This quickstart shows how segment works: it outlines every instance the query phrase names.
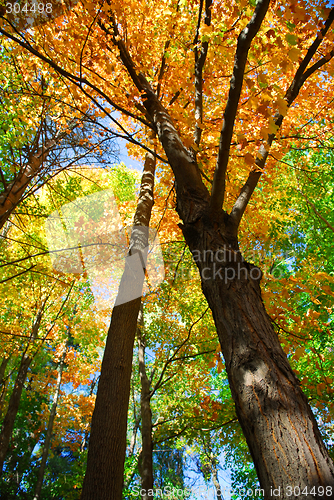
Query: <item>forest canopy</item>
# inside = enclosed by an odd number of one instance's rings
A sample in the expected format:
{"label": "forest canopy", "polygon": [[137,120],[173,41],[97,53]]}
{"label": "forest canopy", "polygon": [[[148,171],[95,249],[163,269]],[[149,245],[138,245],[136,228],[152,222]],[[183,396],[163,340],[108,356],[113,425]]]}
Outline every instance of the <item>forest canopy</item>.
{"label": "forest canopy", "polygon": [[[34,3],[8,1],[0,7],[1,62],[0,79],[0,284],[1,288],[0,341],[0,498],[45,499],[200,498],[200,487],[208,487],[212,498],[332,498],[334,494],[333,401],[334,192],[333,113],[334,8],[325,1],[213,0],[92,1]],[[142,172],[129,168],[134,159]]]}

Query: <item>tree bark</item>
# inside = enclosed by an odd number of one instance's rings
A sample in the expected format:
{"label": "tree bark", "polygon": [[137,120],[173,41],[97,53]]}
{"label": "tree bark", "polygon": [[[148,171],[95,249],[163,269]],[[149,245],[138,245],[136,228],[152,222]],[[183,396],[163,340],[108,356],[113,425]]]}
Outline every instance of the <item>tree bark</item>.
{"label": "tree bark", "polygon": [[0,368],[0,418],[2,417],[3,405],[5,397],[6,391],[6,379],[4,380],[5,373],[8,362],[9,362],[10,356],[3,358]]}
{"label": "tree bark", "polygon": [[[97,493],[99,500],[122,500],[122,494],[126,440],[127,417],[129,401],[133,351],[137,322],[141,301],[141,297],[116,305],[125,299],[130,285],[141,293],[144,280],[144,268],[139,276],[135,269],[131,267],[131,260],[126,266],[121,281],[115,307],[113,311],[101,368],[101,373],[97,393],[95,408],[93,413],[88,453],[86,474],[84,480],[81,500],[96,500]],[[134,220],[134,227],[131,236],[129,255],[143,255],[148,243],[148,230],[153,202],[153,195],[155,164],[155,158],[147,152],[143,173],[139,198]]]}
{"label": "tree bark", "polygon": [[33,325],[31,337],[28,346],[22,356],[13,391],[10,398],[8,408],[2,424],[0,435],[0,472],[2,473],[5,458],[8,451],[10,439],[13,431],[15,420],[18,410],[24,384],[30,364],[31,364],[32,358],[26,353],[29,345],[37,336],[38,331],[42,315],[42,311],[40,310]]}
{"label": "tree bark", "polygon": [[147,376],[145,362],[145,339],[142,333],[141,329],[143,322],[143,310],[141,306],[138,321],[137,335],[138,343],[138,352],[139,370],[141,386],[141,419],[142,451],[141,474],[141,484],[143,491],[142,500],[148,500],[153,497],[149,494],[149,490],[153,490],[153,459],[152,454],[153,450],[152,437],[152,415],[150,403],[151,398],[150,383],[149,379]]}
{"label": "tree bark", "polygon": [[9,360],[10,358],[10,356],[3,358],[0,367],[0,387],[2,386],[5,373],[6,368]]}
{"label": "tree bark", "polygon": [[[305,499],[334,497],[334,466],[322,441],[317,425],[306,398],[300,388],[300,383],[290,366],[262,301],[260,285],[261,270],[243,260],[227,214],[221,211],[221,217],[209,220],[205,212],[196,221],[183,225],[183,232],[200,272],[203,291],[212,311],[226,365],[227,374],[238,417],[252,455],[261,486],[265,491],[265,498],[275,498],[274,489],[280,488],[279,499],[297,498],[303,493]],[[189,214],[189,197],[179,200],[179,212],[184,219],[183,202]]]}
{"label": "tree bark", "polygon": [[57,407],[60,390],[62,375],[67,349],[68,344],[66,342],[57,370],[57,380],[55,392],[53,397],[53,401],[50,413],[49,418],[43,449],[41,462],[38,474],[37,482],[35,488],[34,500],[39,500],[41,496],[41,492],[42,488],[45,471],[46,464],[50,446],[53,427],[54,421],[56,414]]}
{"label": "tree bark", "polygon": [[217,465],[215,457],[212,456],[211,466],[212,474],[212,479],[216,492],[217,500],[224,500],[224,498],[221,491],[221,487],[219,482]]}

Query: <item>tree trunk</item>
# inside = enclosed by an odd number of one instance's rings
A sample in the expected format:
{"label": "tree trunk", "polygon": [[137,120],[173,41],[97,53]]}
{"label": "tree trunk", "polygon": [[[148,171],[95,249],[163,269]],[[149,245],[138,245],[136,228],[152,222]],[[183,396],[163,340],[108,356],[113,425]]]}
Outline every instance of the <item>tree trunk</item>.
{"label": "tree trunk", "polygon": [[3,358],[0,368],[0,418],[2,417],[3,405],[5,397],[6,391],[6,378],[4,381],[5,371],[10,358],[10,356]]}
{"label": "tree trunk", "polygon": [[2,424],[0,435],[0,472],[2,472],[4,462],[8,449],[11,436],[13,431],[15,419],[18,411],[21,396],[24,384],[30,364],[31,364],[32,358],[26,354],[30,343],[36,338],[41,320],[42,311],[39,311],[33,326],[30,340],[28,346],[23,354],[16,378],[14,387],[9,402],[8,408]]}
{"label": "tree trunk", "polygon": [[141,418],[142,452],[141,475],[141,486],[143,490],[142,500],[149,500],[153,496],[148,494],[149,490],[153,490],[153,461],[152,454],[153,450],[152,439],[152,415],[150,403],[151,398],[150,389],[150,382],[147,376],[145,362],[145,339],[142,334],[141,329],[143,322],[143,310],[141,306],[138,321],[137,335],[138,341],[138,352],[139,370],[141,385]]}
{"label": "tree trunk", "polygon": [[[16,495],[19,499],[19,496],[22,492],[20,486],[24,472],[31,467],[32,456],[31,456],[36,444],[38,443],[38,439],[35,437],[35,433],[31,432],[29,437],[27,441],[27,450],[24,456],[19,457],[19,462],[16,457],[17,464],[16,466],[15,473],[15,480],[17,487]],[[6,468],[9,463],[11,457],[7,455]]]}
{"label": "tree trunk", "polygon": [[217,500],[224,500],[224,498],[221,491],[221,487],[219,481],[217,464],[217,460],[212,453],[211,458],[211,463],[212,479],[216,492]]}
{"label": "tree trunk", "polygon": [[[261,486],[265,491],[265,498],[294,499],[302,495],[303,499],[334,497],[334,467],[322,440],[314,417],[298,380],[290,366],[262,301],[260,285],[261,273],[260,269],[244,261],[239,251],[237,240],[229,225],[228,216],[221,211],[223,217],[213,222],[203,215],[193,223],[183,225],[183,232],[200,272],[203,290],[212,311],[226,365],[229,382],[237,414],[253,458]],[[182,213],[182,204],[179,197],[179,208]],[[189,197],[186,198],[187,210],[189,206]]]}
{"label": "tree trunk", "polygon": [[0,389],[3,383],[3,380],[5,373],[6,368],[9,360],[10,358],[10,356],[6,357],[4,357],[0,366]]}
{"label": "tree trunk", "polygon": [[[103,359],[95,406],[93,414],[86,469],[81,500],[96,500],[98,494],[99,500],[122,500],[122,494],[126,440],[127,417],[129,401],[133,351],[137,322],[141,301],[141,296],[128,302],[123,302],[126,298],[129,288],[136,289],[141,294],[144,278],[144,267],[140,272],[134,267],[130,258],[124,272],[121,281],[115,307],[114,306]],[[148,242],[148,230],[153,202],[153,194],[155,163],[155,159],[150,153],[146,155],[140,193],[134,221],[134,227],[131,236],[129,255],[133,256],[137,253],[142,257]]]}
{"label": "tree trunk", "polygon": [[[89,434],[90,428],[90,423],[88,422],[85,426],[85,431],[84,435],[80,448],[80,453],[83,453],[84,450],[88,441]],[[93,381],[92,379],[91,386],[89,392],[89,396],[92,396],[96,385],[98,381],[98,377],[96,376],[94,376]]]}
{"label": "tree trunk", "polygon": [[37,482],[35,488],[34,500],[38,500],[40,499],[44,476],[47,459],[49,451],[52,433],[54,421],[56,414],[57,407],[60,390],[63,369],[64,367],[64,363],[67,351],[67,342],[66,342],[61,359],[60,360],[57,371],[58,370],[56,387],[53,399],[53,403],[51,409],[44,443],[41,462],[39,470]]}

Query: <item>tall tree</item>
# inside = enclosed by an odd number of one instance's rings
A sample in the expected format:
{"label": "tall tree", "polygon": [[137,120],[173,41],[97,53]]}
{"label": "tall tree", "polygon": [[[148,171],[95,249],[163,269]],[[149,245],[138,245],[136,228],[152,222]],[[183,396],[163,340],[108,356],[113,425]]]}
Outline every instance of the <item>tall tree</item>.
{"label": "tall tree", "polygon": [[[149,240],[149,226],[154,199],[153,194],[156,160],[152,154],[146,153],[144,168],[142,176],[139,196],[133,223],[130,241],[128,259],[125,265],[111,319],[108,336],[103,358],[95,408],[93,413],[89,448],[87,462],[87,471],[91,471],[85,477],[83,487],[82,498],[93,498],[97,491],[101,492],[101,498],[110,496],[110,483],[114,485],[112,495],[122,496],[124,463],[126,448],[126,434],[133,350],[138,318],[145,275]],[[107,474],[103,467],[95,466],[101,460],[107,464]],[[113,422],[113,427],[108,426],[110,417]],[[111,378],[115,383],[110,384]],[[121,404],[114,403],[121,400]]]}
{"label": "tall tree", "polygon": [[[334,483],[334,469],[307,401],[280,345],[279,340],[262,302],[260,284],[262,274],[259,268],[245,261],[240,252],[238,238],[241,223],[261,177],[265,180],[261,188],[270,187],[272,171],[269,155],[277,156],[276,141],[280,139],[283,143],[292,136],[303,140],[296,123],[310,120],[312,104],[319,113],[311,121],[310,130],[317,135],[323,111],[319,109],[319,93],[327,99],[331,92],[326,65],[332,68],[333,51],[331,26],[334,19],[334,12],[321,2],[310,5],[301,0],[288,6],[267,0],[259,0],[253,12],[243,0],[235,6],[208,0],[199,3],[197,16],[192,3],[169,4],[167,10],[159,9],[156,4],[106,3],[95,10],[89,2],[77,8],[81,24],[72,13],[66,26],[46,29],[43,45],[30,36],[16,36],[0,27],[2,33],[45,63],[97,102],[101,98],[125,115],[124,124],[130,117],[156,132],[176,180],[177,210],[182,222],[182,231],[200,272],[203,291],[213,314],[238,417],[251,452],[261,485],[269,498],[273,487],[280,485],[283,499],[289,497],[291,485],[298,486],[308,499],[317,495],[332,498]],[[121,359],[127,358],[127,367],[124,371],[126,393],[119,400],[119,410],[114,407],[115,398],[98,411],[92,425],[91,446],[94,466],[88,466],[83,499],[95,498],[97,489],[101,499],[110,497],[120,499],[119,479],[110,474],[113,467],[102,448],[107,435],[113,435],[112,411],[126,416],[133,342],[128,342]],[[82,70],[85,63],[98,66],[107,81],[114,66],[124,79],[120,85],[105,85],[99,75],[87,69],[84,76]],[[115,463],[122,462],[122,453],[116,454],[121,437],[116,435],[108,451],[113,453]],[[105,384],[113,385],[113,379],[104,362],[101,375],[106,374]],[[210,103],[209,121],[202,119],[205,100]],[[210,127],[222,123],[220,133],[209,134]],[[69,37],[72,41],[72,54],[65,58]],[[45,46],[51,47],[56,56],[51,60]],[[212,49],[208,58],[210,43],[217,43],[217,53]],[[73,61],[78,58],[77,72],[73,72]],[[228,20],[221,21],[224,12],[229,11]],[[106,49],[97,54],[93,52],[97,46]],[[218,148],[218,155],[205,154]],[[194,119],[189,114],[189,104],[194,111]],[[195,86],[189,85],[189,72]],[[232,40],[231,32],[239,35]],[[91,26],[86,32],[81,26]],[[226,86],[226,74],[231,83]],[[301,102],[309,104],[302,109]],[[225,109],[221,120],[222,104]],[[79,39],[82,49],[78,53]]]}

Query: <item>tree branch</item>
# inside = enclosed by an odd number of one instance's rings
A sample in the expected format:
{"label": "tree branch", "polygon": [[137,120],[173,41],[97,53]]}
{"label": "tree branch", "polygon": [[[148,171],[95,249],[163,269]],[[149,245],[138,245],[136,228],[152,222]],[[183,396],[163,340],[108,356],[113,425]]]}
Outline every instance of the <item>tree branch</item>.
{"label": "tree branch", "polygon": [[46,63],[51,67],[58,73],[66,78],[72,83],[76,85],[82,92],[83,90],[82,85],[84,84],[96,92],[110,104],[113,108],[130,117],[143,123],[147,127],[151,128],[151,124],[142,118],[137,116],[118,105],[96,86],[90,82],[85,78],[79,77],[67,71],[62,68],[51,59],[45,56],[37,50],[21,35],[24,41],[21,40],[10,33],[4,30],[0,26],[0,33],[1,33]]}
{"label": "tree branch", "polygon": [[[198,147],[201,139],[202,129],[201,125],[203,120],[203,95],[202,91],[203,77],[203,70],[208,50],[208,41],[204,41],[201,45],[200,50],[197,46],[198,42],[199,30],[201,20],[202,12],[203,0],[201,0],[196,34],[194,42],[195,46],[194,52],[195,54],[195,116],[196,124],[195,122],[194,141]],[[205,17],[204,22],[206,26],[210,26],[211,22],[211,12],[212,0],[206,0],[205,5]]]}
{"label": "tree branch", "polygon": [[225,188],[225,180],[234,125],[240,97],[247,58],[251,43],[258,31],[264,18],[269,6],[269,0],[259,0],[256,6],[253,16],[248,24],[239,35],[234,63],[233,74],[231,79],[229,93],[224,115],[223,124],[220,136],[219,148],[210,201],[211,210],[214,211],[221,208],[224,202]]}
{"label": "tree branch", "polygon": [[[264,168],[269,152],[270,148],[278,130],[280,128],[284,118],[283,114],[277,113],[274,117],[274,121],[276,128],[276,132],[269,135],[266,144],[262,144],[259,148],[255,162],[256,167],[250,173],[246,182],[242,188],[240,193],[231,211],[231,221],[236,232],[248,203],[256,186]],[[309,77],[317,70],[331,59],[334,55],[334,50],[321,59],[306,70],[308,64],[314,55],[324,37],[334,20],[334,7],[330,12],[329,16],[324,26],[320,31],[304,57],[297,70],[293,80],[285,95],[285,99],[289,108],[297,96],[302,86]]]}
{"label": "tree branch", "polygon": [[188,332],[188,334],[186,338],[177,348],[172,356],[166,361],[162,370],[159,378],[153,389],[151,391],[151,397],[152,397],[162,384],[163,377],[169,365],[176,360],[176,356],[178,353],[182,348],[188,341],[190,337],[193,328],[198,322],[202,320],[209,308],[207,307],[200,317],[192,324]]}
{"label": "tree branch", "polygon": [[[198,167],[191,154],[185,147],[167,111],[162,105],[145,76],[141,73],[137,73],[135,65],[119,33],[114,14],[111,14],[111,19],[114,31],[112,41],[118,47],[123,64],[137,89],[141,92],[145,107],[151,119],[152,125],[156,132],[168,158],[169,163],[173,170],[177,183],[177,187],[185,191],[191,190],[200,194],[200,198],[204,199],[208,197],[208,192],[202,180]],[[105,27],[106,32],[111,33]]]}
{"label": "tree branch", "polygon": [[330,230],[334,232],[334,228],[318,211],[315,206],[308,198],[303,191],[299,188],[297,190],[305,199],[307,203],[312,209],[317,216],[323,221]]}

